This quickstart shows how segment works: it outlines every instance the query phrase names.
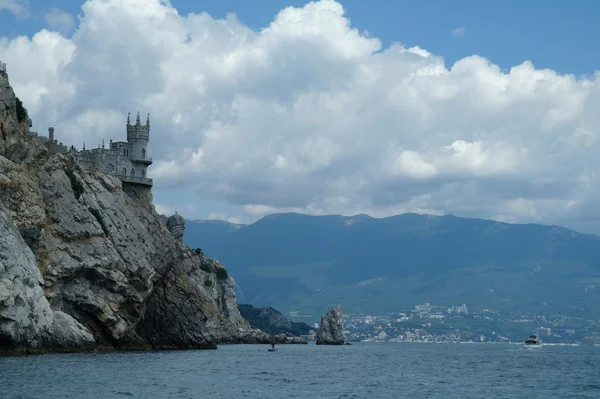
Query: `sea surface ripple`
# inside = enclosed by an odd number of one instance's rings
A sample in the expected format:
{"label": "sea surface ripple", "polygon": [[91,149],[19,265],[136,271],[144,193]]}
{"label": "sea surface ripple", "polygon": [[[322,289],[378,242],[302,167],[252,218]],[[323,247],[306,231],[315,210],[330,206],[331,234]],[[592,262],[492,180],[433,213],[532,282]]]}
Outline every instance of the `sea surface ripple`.
{"label": "sea surface ripple", "polygon": [[286,345],[271,353],[262,345],[224,345],[212,351],[125,352],[115,353],[62,354],[0,358],[0,397],[4,399],[21,398],[305,398],[600,398],[600,347],[544,347],[538,350],[526,350],[518,345],[361,343],[347,346]]}

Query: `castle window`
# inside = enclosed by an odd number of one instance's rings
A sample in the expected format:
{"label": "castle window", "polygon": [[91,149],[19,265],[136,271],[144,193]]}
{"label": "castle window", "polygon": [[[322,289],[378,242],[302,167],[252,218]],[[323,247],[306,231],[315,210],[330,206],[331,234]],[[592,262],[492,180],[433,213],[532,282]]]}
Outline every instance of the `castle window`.
{"label": "castle window", "polygon": [[141,177],[144,178],[145,176],[145,172],[143,169],[141,172]]}
{"label": "castle window", "polygon": [[135,177],[135,170],[132,168],[130,172],[130,176],[133,177]]}
{"label": "castle window", "polygon": [[122,169],[122,175],[125,176],[127,175],[127,171],[125,167]]}
{"label": "castle window", "polygon": [[109,163],[109,164],[106,165],[106,169],[108,172],[112,172],[114,171],[114,167],[113,165]]}
{"label": "castle window", "polygon": [[126,152],[127,151],[124,147],[123,152],[123,156],[126,156],[127,155]]}
{"label": "castle window", "polygon": [[141,153],[142,159],[145,159],[146,152],[145,149],[142,149]]}

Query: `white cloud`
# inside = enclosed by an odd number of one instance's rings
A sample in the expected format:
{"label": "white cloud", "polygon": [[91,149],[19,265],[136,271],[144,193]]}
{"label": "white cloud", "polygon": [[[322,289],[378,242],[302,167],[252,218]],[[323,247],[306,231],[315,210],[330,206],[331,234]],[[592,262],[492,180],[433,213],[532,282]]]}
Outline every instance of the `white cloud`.
{"label": "white cloud", "polygon": [[227,215],[223,214],[225,213],[215,212],[209,212],[207,218],[209,220],[223,220],[227,219]]}
{"label": "white cloud", "polygon": [[[329,0],[307,3],[303,8],[285,7],[265,29],[252,30],[231,15],[220,21],[205,13],[181,15],[165,0],[104,0],[85,2],[80,22],[70,38],[43,29],[31,38],[0,39],[0,58],[7,63],[12,85],[29,110],[38,132],[54,125],[58,140],[79,146],[84,140],[93,147],[104,138],[123,139],[127,111],[151,112],[151,155],[155,162],[150,173],[159,192],[184,187],[202,199],[225,202],[240,212],[222,214],[245,222],[276,211],[385,215],[409,211],[562,224],[600,231],[600,154],[599,74],[579,78],[546,69],[536,69],[530,61],[503,71],[490,60],[474,55],[447,66],[442,57],[417,46],[408,49],[396,43],[384,49],[380,41],[351,26],[340,3]],[[180,201],[162,196],[160,202],[172,209]]]}
{"label": "white cloud", "polygon": [[155,203],[154,205],[157,212],[161,215],[171,216],[172,215],[175,213],[175,208],[174,210],[171,206],[158,204]]}
{"label": "white cloud", "polygon": [[69,14],[58,8],[54,7],[50,12],[45,15],[45,21],[51,28],[55,29],[64,34],[70,33],[76,23],[72,15]]}
{"label": "white cloud", "polygon": [[6,10],[18,16],[26,16],[28,12],[28,8],[29,4],[28,0],[0,0],[0,11]]}
{"label": "white cloud", "polygon": [[452,35],[457,37],[464,36],[466,31],[466,28],[464,27],[460,27],[458,28],[457,28],[452,31]]}
{"label": "white cloud", "polygon": [[237,224],[241,224],[242,222],[240,217],[230,217],[226,219],[229,223]]}

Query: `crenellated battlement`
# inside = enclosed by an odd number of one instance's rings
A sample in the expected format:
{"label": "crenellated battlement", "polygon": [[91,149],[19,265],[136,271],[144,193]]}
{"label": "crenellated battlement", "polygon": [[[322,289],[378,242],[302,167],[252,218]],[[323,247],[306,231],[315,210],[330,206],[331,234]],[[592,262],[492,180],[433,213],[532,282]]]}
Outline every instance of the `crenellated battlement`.
{"label": "crenellated battlement", "polygon": [[149,116],[150,114],[147,115],[146,125],[141,124],[139,111],[138,111],[135,125],[131,125],[130,120],[130,112],[128,115],[127,123],[126,127],[127,131],[127,141],[140,139],[145,140],[149,140],[150,125]]}

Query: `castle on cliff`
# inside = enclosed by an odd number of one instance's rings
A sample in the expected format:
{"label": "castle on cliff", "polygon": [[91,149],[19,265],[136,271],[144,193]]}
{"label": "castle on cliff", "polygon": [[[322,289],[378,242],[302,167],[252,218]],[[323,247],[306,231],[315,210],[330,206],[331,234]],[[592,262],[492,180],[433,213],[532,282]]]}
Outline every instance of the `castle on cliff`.
{"label": "castle on cliff", "polygon": [[148,157],[148,147],[150,128],[149,113],[145,125],[141,124],[139,112],[138,111],[135,125],[130,124],[130,114],[128,114],[126,127],[127,135],[127,141],[110,141],[107,149],[103,140],[95,149],[86,149],[84,143],[81,152],[72,146],[68,147],[54,138],[54,127],[49,127],[47,147],[50,153],[73,153],[81,169],[100,171],[118,176],[123,182],[149,186],[153,185],[152,179],[147,177],[147,169],[152,163],[152,158]]}
{"label": "castle on cliff", "polygon": [[[124,183],[128,183],[149,186],[153,185],[153,180],[147,177],[147,169],[152,163],[152,158],[148,157],[148,147],[150,131],[150,124],[149,113],[143,126],[140,120],[140,115],[138,111],[135,125],[131,125],[130,112],[127,117],[126,129],[127,135],[127,141],[110,141],[107,149],[103,139],[98,148],[86,149],[84,141],[82,150],[78,150],[73,146],[67,146],[55,139],[55,127],[48,127],[48,137],[41,137],[35,132],[30,132],[36,137],[43,141],[50,153],[69,153],[74,155],[77,163],[83,170],[98,171],[118,176]],[[8,76],[6,70],[6,64],[0,61],[0,82],[3,90],[4,85],[10,89],[11,93],[10,98],[0,98],[7,108],[16,108],[18,117],[18,105],[15,101],[14,94],[8,83]],[[5,122],[0,128],[1,138],[6,140],[7,131],[12,130]],[[27,117],[27,124],[31,127],[31,120]]]}

